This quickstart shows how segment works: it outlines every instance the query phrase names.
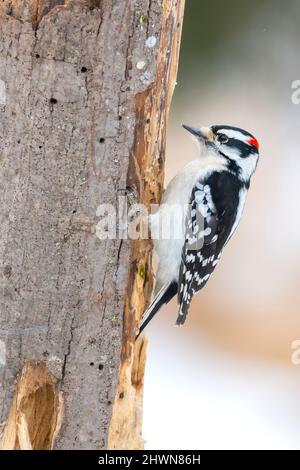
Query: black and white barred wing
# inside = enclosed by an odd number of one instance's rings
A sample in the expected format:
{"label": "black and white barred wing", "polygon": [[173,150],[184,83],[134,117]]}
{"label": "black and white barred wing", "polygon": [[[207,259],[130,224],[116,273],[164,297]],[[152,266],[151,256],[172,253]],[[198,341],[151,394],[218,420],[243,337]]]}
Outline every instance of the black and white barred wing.
{"label": "black and white barred wing", "polygon": [[195,293],[204,287],[215,267],[219,259],[220,253],[224,243],[220,243],[220,237],[222,230],[222,214],[218,214],[217,210],[213,201],[210,186],[204,183],[198,182],[193,189],[186,217],[186,231],[185,242],[182,252],[182,259],[179,276],[178,285],[178,302],[180,306],[179,313],[176,324],[184,324],[192,298]]}

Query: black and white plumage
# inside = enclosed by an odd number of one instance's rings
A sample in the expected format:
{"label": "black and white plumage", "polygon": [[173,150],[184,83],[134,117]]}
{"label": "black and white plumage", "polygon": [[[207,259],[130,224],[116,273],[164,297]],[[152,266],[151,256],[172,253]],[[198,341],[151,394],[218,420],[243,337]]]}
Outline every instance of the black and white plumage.
{"label": "black and white plumage", "polygon": [[[256,168],[258,157],[258,143],[253,135],[239,128],[224,125],[197,129],[183,125],[185,129],[192,133],[200,145],[200,158],[189,163],[167,186],[161,205],[156,213],[150,216],[151,235],[154,240],[154,248],[158,256],[159,264],[156,279],[156,289],[153,301],[142,317],[139,333],[141,332],[161,307],[177,294],[179,309],[177,324],[184,324],[193,295],[203,288],[218,263],[223,249],[237,227],[243,210],[251,176]],[[174,213],[174,207],[177,215],[181,212],[183,222],[176,237],[162,238],[159,229],[163,221],[170,219]]]}

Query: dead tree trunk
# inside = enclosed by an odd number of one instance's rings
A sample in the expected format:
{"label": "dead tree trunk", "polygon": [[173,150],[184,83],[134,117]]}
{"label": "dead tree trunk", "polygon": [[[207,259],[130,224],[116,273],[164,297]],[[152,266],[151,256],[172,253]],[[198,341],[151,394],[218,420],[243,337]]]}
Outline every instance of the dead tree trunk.
{"label": "dead tree trunk", "polygon": [[0,5],[0,202],[1,237],[0,242],[0,354],[2,433],[2,449],[102,449],[106,448],[137,449],[143,446],[141,434],[143,379],[145,359],[145,339],[134,343],[136,322],[149,299],[152,287],[151,258],[148,241],[100,240],[96,237],[97,207],[102,203],[117,205],[118,188],[134,185],[138,190],[140,201],[148,204],[159,201],[162,189],[166,125],[170,101],[175,83],[184,0],[87,0],[75,1],[53,0],[3,0]]}

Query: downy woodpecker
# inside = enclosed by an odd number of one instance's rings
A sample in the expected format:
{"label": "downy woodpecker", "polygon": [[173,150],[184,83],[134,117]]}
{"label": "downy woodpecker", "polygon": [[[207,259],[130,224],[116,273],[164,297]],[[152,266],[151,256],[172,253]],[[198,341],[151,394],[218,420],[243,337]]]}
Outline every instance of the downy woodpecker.
{"label": "downy woodpecker", "polygon": [[[159,262],[156,278],[156,286],[153,301],[142,317],[139,334],[163,305],[170,301],[173,296],[177,295],[179,312],[176,324],[180,325],[185,322],[193,295],[204,287],[218,262],[225,245],[231,237],[240,220],[251,178],[257,166],[259,145],[254,136],[242,129],[225,125],[197,128],[184,125],[182,126],[193,135],[200,147],[200,157],[186,165],[181,172],[174,177],[165,190],[160,207],[157,212],[149,216],[149,220],[154,246]],[[174,207],[179,207],[183,214],[184,223],[180,234],[175,238],[166,239],[157,235],[162,222],[169,219]]]}

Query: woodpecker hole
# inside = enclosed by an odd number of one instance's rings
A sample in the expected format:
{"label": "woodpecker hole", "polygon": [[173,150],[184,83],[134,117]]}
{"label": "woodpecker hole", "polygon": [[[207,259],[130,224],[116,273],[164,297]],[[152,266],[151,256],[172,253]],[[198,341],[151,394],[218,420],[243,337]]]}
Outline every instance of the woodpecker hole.
{"label": "woodpecker hole", "polygon": [[83,73],[86,73],[87,71],[87,67],[83,66],[81,69],[82,74]]}
{"label": "woodpecker hole", "polygon": [[104,143],[105,141],[105,137],[104,139],[103,137],[99,139],[100,144],[101,143]]}
{"label": "woodpecker hole", "polygon": [[119,398],[122,399],[124,398],[124,392],[122,392],[119,394]]}
{"label": "woodpecker hole", "polygon": [[56,99],[52,97],[51,99],[50,97],[50,103],[53,104],[57,104],[57,99]]}

